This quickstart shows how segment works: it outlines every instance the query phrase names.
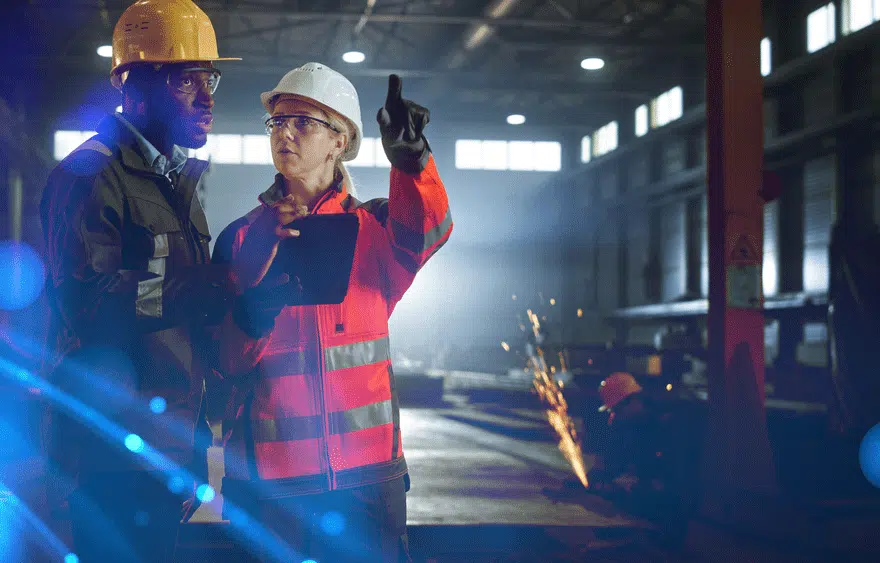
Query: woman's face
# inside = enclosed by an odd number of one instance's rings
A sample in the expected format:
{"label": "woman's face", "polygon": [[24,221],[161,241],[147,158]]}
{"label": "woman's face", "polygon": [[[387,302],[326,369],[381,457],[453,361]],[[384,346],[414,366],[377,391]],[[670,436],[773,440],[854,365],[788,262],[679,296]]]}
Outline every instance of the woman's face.
{"label": "woman's face", "polygon": [[326,113],[317,107],[301,99],[288,97],[278,101],[273,108],[272,117],[277,118],[284,116],[300,116],[275,120],[270,135],[271,147],[274,165],[279,172],[286,177],[303,177],[325,169],[332,170],[339,155],[343,152],[345,145],[345,135],[334,131],[322,122],[329,122]]}

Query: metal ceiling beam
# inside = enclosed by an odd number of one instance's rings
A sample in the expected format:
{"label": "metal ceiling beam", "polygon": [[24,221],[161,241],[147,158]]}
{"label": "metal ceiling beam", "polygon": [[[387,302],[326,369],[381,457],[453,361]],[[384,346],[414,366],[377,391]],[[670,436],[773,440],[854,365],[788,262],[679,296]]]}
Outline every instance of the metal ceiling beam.
{"label": "metal ceiling beam", "polygon": [[642,39],[609,39],[599,40],[586,38],[582,40],[574,39],[564,39],[541,41],[525,41],[513,40],[497,37],[498,41],[506,47],[516,50],[527,51],[538,51],[554,49],[573,49],[596,50],[608,49],[621,50],[647,50],[653,53],[660,51],[664,53],[675,52],[701,54],[705,51],[705,43],[700,41],[666,41]]}
{"label": "metal ceiling beam", "polygon": [[[617,22],[596,20],[591,21],[559,19],[501,18],[420,14],[380,14],[372,13],[368,19],[375,23],[395,23],[419,25],[455,26],[486,25],[501,27],[514,27],[538,29],[593,31],[618,26]],[[278,4],[260,4],[252,2],[243,2],[234,8],[211,5],[203,2],[200,6],[211,18],[222,15],[260,17],[271,19],[286,17],[291,23],[313,21],[328,21],[359,22],[364,14],[360,12],[297,12],[277,9]],[[83,10],[98,11],[98,5],[78,3],[65,6],[65,11]],[[28,10],[49,9],[57,9],[53,5],[41,2],[31,4]],[[255,33],[275,31],[285,26],[275,24],[254,30]]]}

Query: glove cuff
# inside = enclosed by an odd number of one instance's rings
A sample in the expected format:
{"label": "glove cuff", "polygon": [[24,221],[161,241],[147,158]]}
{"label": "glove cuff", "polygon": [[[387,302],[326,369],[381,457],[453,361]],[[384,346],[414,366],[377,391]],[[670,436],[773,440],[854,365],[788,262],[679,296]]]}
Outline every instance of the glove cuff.
{"label": "glove cuff", "polygon": [[241,330],[250,337],[254,339],[258,339],[266,337],[274,327],[276,315],[269,312],[258,311],[248,307],[244,296],[238,296],[235,300],[231,313],[232,319]]}
{"label": "glove cuff", "polygon": [[406,156],[400,155],[392,161],[392,166],[411,176],[417,176],[426,168],[432,152],[429,144],[426,138],[422,136],[423,147],[419,154],[414,151],[406,153]]}

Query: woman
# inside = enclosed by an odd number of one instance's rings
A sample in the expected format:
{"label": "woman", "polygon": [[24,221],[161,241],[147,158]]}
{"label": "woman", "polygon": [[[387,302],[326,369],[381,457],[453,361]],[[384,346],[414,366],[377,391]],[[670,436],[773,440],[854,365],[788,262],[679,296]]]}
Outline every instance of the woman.
{"label": "woman", "polygon": [[[389,354],[388,318],[421,267],[448,240],[452,227],[446,194],[422,131],[429,119],[429,111],[401,97],[401,78],[390,75],[387,100],[378,114],[383,146],[392,165],[389,198],[361,203],[350,194],[351,183],[343,162],[356,158],[362,134],[358,94],[346,78],[322,64],[309,63],[286,74],[275,89],[260,96],[270,116],[266,123],[276,170],[275,183],[259,197],[261,205],[228,227],[217,241],[215,260],[232,262],[240,292],[275,282],[266,278],[282,239],[299,235],[284,225],[306,214],[356,214],[360,224],[347,296],[339,305],[289,306],[280,311],[237,310],[221,335],[223,377],[235,387],[227,413],[226,476],[223,483],[223,496],[258,520],[299,555],[321,561],[409,561],[405,524],[408,477],[401,444],[398,406]],[[286,560],[283,549],[264,547],[254,554],[261,560]],[[245,526],[243,519],[230,512],[228,518]]]}

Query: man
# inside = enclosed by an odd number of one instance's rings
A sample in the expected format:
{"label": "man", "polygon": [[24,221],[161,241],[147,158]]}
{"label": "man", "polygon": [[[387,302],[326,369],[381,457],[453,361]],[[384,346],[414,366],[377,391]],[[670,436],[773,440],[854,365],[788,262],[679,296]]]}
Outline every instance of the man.
{"label": "man", "polygon": [[696,420],[687,420],[689,414],[684,405],[671,401],[662,403],[649,397],[631,374],[624,372],[614,372],[601,382],[599,393],[603,403],[599,410],[608,413],[610,430],[607,444],[602,453],[603,467],[591,470],[589,477],[591,490],[616,496],[630,510],[656,518],[660,522],[664,539],[674,545],[679,545],[686,530],[686,522],[693,509],[696,494],[697,464],[702,425]]}
{"label": "man", "polygon": [[[69,499],[75,550],[81,562],[171,562],[183,498],[192,488],[189,478],[204,461],[194,455],[204,416],[200,416],[206,373],[206,327],[221,322],[233,299],[227,268],[209,265],[208,226],[196,192],[208,162],[188,158],[181,147],[198,148],[205,144],[212,125],[213,96],[221,74],[212,64],[221,60],[210,20],[191,0],[139,0],[123,13],[114,29],[111,83],[124,93],[123,113],[104,118],[95,135],[62,161],[49,177],[40,207],[51,277],[48,285],[59,359],[51,377],[80,407],[59,409],[53,456],[66,472],[78,474],[78,486]],[[183,517],[188,518],[198,503],[192,501]]]}

